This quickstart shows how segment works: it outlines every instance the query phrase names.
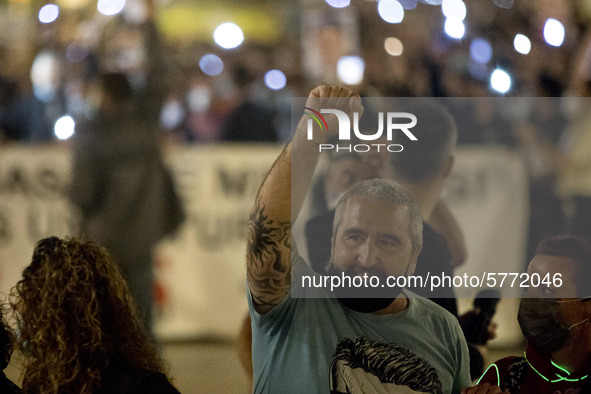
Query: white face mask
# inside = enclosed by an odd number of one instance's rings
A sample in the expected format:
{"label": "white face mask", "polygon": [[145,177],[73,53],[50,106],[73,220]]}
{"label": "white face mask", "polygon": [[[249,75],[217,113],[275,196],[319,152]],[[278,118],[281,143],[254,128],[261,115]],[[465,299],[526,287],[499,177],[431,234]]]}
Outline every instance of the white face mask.
{"label": "white face mask", "polygon": [[211,103],[211,94],[210,89],[204,86],[193,86],[187,94],[186,98],[188,107],[192,113],[193,112],[200,113],[209,110]]}

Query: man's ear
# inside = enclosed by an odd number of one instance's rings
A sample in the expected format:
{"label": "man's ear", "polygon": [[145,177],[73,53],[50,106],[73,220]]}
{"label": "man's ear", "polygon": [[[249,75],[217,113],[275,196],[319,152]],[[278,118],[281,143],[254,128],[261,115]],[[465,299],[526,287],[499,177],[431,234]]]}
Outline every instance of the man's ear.
{"label": "man's ear", "polygon": [[454,156],[450,155],[444,160],[443,167],[443,173],[444,179],[447,179],[451,174],[455,160]]}
{"label": "man's ear", "polygon": [[424,245],[420,244],[415,247],[414,246],[413,254],[411,257],[410,263],[408,268],[407,269],[407,275],[412,275],[414,272],[416,268],[417,261],[423,246]]}
{"label": "man's ear", "polygon": [[336,242],[336,234],[334,231],[331,237],[330,257],[330,260],[328,261],[334,261],[334,253]]}

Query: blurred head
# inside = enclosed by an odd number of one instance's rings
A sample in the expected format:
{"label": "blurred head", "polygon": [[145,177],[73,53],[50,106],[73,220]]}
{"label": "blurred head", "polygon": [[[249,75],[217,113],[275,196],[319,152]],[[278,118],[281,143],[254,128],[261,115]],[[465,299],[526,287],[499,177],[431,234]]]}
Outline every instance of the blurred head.
{"label": "blurred head", "polygon": [[419,141],[410,141],[401,133],[394,134],[393,142],[404,146],[404,151],[391,155],[390,163],[396,179],[414,182],[430,181],[438,177],[447,177],[451,171],[454,150],[457,142],[457,126],[451,114],[441,105],[432,101],[423,100],[413,103],[403,110],[413,114],[417,117],[417,125],[411,130]]}
{"label": "blurred head", "polygon": [[353,153],[335,154],[324,174],[324,187],[326,204],[328,209],[331,210],[335,208],[339,199],[351,186],[364,180],[375,178],[376,174],[373,167],[361,160],[358,154]]}
{"label": "blurred head", "polygon": [[26,356],[23,388],[46,393],[71,392],[82,393],[91,392],[100,384],[101,373],[110,363],[116,360],[137,367],[160,371],[161,367],[154,350],[141,327],[127,286],[117,266],[105,250],[94,243],[77,239],[68,240],[51,237],[39,241],[34,250],[31,264],[24,269],[22,278],[15,287],[13,305],[21,325],[20,329],[19,346]]}

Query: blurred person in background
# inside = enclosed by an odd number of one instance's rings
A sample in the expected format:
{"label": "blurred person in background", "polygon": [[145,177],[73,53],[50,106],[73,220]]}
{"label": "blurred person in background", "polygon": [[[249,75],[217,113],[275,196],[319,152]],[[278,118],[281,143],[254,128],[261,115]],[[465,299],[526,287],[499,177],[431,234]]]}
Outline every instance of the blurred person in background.
{"label": "blurred person in background", "polygon": [[255,76],[246,66],[239,64],[233,69],[233,78],[237,88],[238,100],[238,104],[226,118],[222,126],[222,138],[226,141],[243,141],[274,142],[278,140],[276,121],[276,113],[258,101],[254,95],[252,90],[254,86]]}
{"label": "blurred person in background", "polygon": [[69,240],[52,237],[39,241],[34,250],[31,263],[23,271],[22,278],[14,288],[12,304],[19,324],[18,349],[22,352],[24,367],[23,392],[51,394],[65,393],[120,394],[143,394],[148,393],[179,394],[168,380],[154,344],[144,330],[138,317],[134,302],[119,269],[106,250],[95,243],[74,238]]}
{"label": "blurred person in background", "polygon": [[560,105],[562,92],[562,87],[559,82],[550,75],[542,74],[538,79],[537,98],[532,101],[531,111],[526,119],[518,121],[513,124],[514,135],[521,153],[524,159],[529,177],[529,192],[530,210],[527,255],[528,261],[533,258],[537,244],[546,237],[555,234],[557,229],[564,229],[564,215],[560,199],[556,193],[557,170],[539,148],[540,144],[530,144],[526,134],[532,133],[546,145],[559,149],[560,139],[567,124],[567,120]]}
{"label": "blurred person in background", "polygon": [[153,7],[147,7],[151,11],[145,24],[146,78],[142,89],[133,89],[127,75],[121,72],[100,72],[91,85],[88,102],[95,105],[94,110],[85,118],[78,121],[74,144],[73,176],[70,191],[70,200],[79,207],[82,215],[81,234],[103,245],[120,265],[132,293],[138,304],[147,329],[151,329],[154,272],[152,266],[152,249],[159,240],[175,231],[184,219],[184,213],[169,170],[164,163],[160,146],[159,123],[160,107],[164,92],[162,70],[159,53],[159,39],[153,19]]}
{"label": "blurred person in background", "polygon": [[15,81],[9,77],[0,75],[0,139],[9,142],[29,142],[38,143],[51,141],[53,138],[53,132],[50,123],[46,114],[46,105],[32,94],[24,94]]}
{"label": "blurred person in background", "polygon": [[[462,232],[455,218],[441,197],[442,190],[451,173],[454,162],[454,153],[458,135],[458,131],[454,119],[446,109],[435,102],[421,101],[405,106],[405,111],[412,113],[422,121],[412,129],[419,139],[418,143],[406,145],[403,151],[390,155],[391,179],[399,183],[412,193],[421,209],[423,217],[423,248],[419,257],[414,275],[427,277],[428,273],[452,276],[454,268],[465,262],[467,254]],[[415,293],[430,299],[444,308],[457,317],[458,311],[453,287],[442,287],[436,294],[417,287],[412,289]],[[404,143],[402,132],[394,135],[393,143]]]}

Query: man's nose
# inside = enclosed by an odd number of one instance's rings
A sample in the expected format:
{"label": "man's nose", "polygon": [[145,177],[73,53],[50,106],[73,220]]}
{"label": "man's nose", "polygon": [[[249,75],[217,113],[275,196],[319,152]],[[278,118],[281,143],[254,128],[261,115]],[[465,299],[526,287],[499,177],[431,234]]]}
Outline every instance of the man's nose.
{"label": "man's nose", "polygon": [[372,267],[377,264],[378,258],[377,254],[378,252],[373,242],[369,238],[361,245],[358,257],[360,265],[367,268]]}

